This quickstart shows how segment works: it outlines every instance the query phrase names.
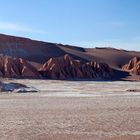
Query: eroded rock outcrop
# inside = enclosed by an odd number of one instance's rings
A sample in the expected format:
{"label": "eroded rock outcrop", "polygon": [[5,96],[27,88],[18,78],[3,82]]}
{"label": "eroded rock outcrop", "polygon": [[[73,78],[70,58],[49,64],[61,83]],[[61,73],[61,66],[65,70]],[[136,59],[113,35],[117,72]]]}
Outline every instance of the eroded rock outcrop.
{"label": "eroded rock outcrop", "polygon": [[25,60],[24,60],[20,58],[3,57],[1,55],[0,60],[0,75],[1,77],[16,78],[39,78],[40,76],[37,70]]}
{"label": "eroded rock outcrop", "polygon": [[124,65],[122,68],[123,70],[131,73],[136,75],[140,75],[140,58],[138,57],[134,57],[134,58],[130,60],[128,64]]}
{"label": "eroded rock outcrop", "polygon": [[109,79],[113,75],[113,71],[107,64],[94,62],[88,62],[88,63],[77,60],[72,59],[69,55],[65,55],[64,57],[54,58],[50,58],[43,66],[40,70],[39,70],[41,74],[47,78],[56,79]]}

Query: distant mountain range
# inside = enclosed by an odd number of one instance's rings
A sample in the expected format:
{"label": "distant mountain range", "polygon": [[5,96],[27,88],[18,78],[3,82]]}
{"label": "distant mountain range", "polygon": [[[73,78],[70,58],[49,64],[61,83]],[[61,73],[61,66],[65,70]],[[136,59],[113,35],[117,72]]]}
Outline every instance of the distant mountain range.
{"label": "distant mountain range", "polygon": [[120,50],[112,48],[85,48],[74,46],[46,42],[33,40],[27,38],[17,37],[6,35],[0,34],[0,77],[17,78],[41,78],[54,79],[77,80],[75,79],[82,80],[123,80],[140,80],[140,72],[139,62],[135,63],[133,66],[135,70],[130,70],[126,69],[126,65],[131,63],[129,61],[135,61],[135,59],[139,60],[140,56],[140,52],[132,51]]}

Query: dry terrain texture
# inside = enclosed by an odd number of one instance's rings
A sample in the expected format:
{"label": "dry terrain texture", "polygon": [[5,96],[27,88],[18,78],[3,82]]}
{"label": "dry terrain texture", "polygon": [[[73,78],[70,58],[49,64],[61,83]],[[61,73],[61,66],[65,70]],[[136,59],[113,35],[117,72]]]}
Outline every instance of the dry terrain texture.
{"label": "dry terrain texture", "polygon": [[39,93],[35,93],[17,94],[14,93],[10,94],[5,93],[0,95],[0,140],[140,140],[140,93],[136,92],[126,92],[126,90],[131,89],[137,89],[140,87],[140,83],[132,82],[84,82],[56,81],[34,80],[11,80],[14,82],[18,82],[29,85],[29,86],[33,86],[41,90]]}

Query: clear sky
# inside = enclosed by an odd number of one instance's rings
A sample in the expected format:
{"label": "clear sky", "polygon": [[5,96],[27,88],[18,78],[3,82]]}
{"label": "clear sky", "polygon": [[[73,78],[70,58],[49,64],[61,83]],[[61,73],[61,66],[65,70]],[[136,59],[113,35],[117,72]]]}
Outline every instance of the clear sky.
{"label": "clear sky", "polygon": [[94,46],[103,47],[113,47],[132,50],[140,50],[140,0],[0,0],[0,33],[2,33],[20,36],[29,37],[35,39],[59,43],[69,44],[73,44],[86,47],[96,47]]}

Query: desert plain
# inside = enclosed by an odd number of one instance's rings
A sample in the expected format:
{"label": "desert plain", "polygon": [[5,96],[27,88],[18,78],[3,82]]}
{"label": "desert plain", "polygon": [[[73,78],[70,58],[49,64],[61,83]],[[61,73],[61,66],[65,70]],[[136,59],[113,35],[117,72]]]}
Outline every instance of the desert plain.
{"label": "desert plain", "polygon": [[40,91],[36,93],[0,93],[0,140],[140,140],[140,92],[129,92],[129,90],[138,89],[140,88],[140,82],[122,82],[124,81],[111,82],[80,81],[38,80],[27,80],[24,79],[20,80],[5,80],[5,82],[13,82],[20,83],[37,88]]}

